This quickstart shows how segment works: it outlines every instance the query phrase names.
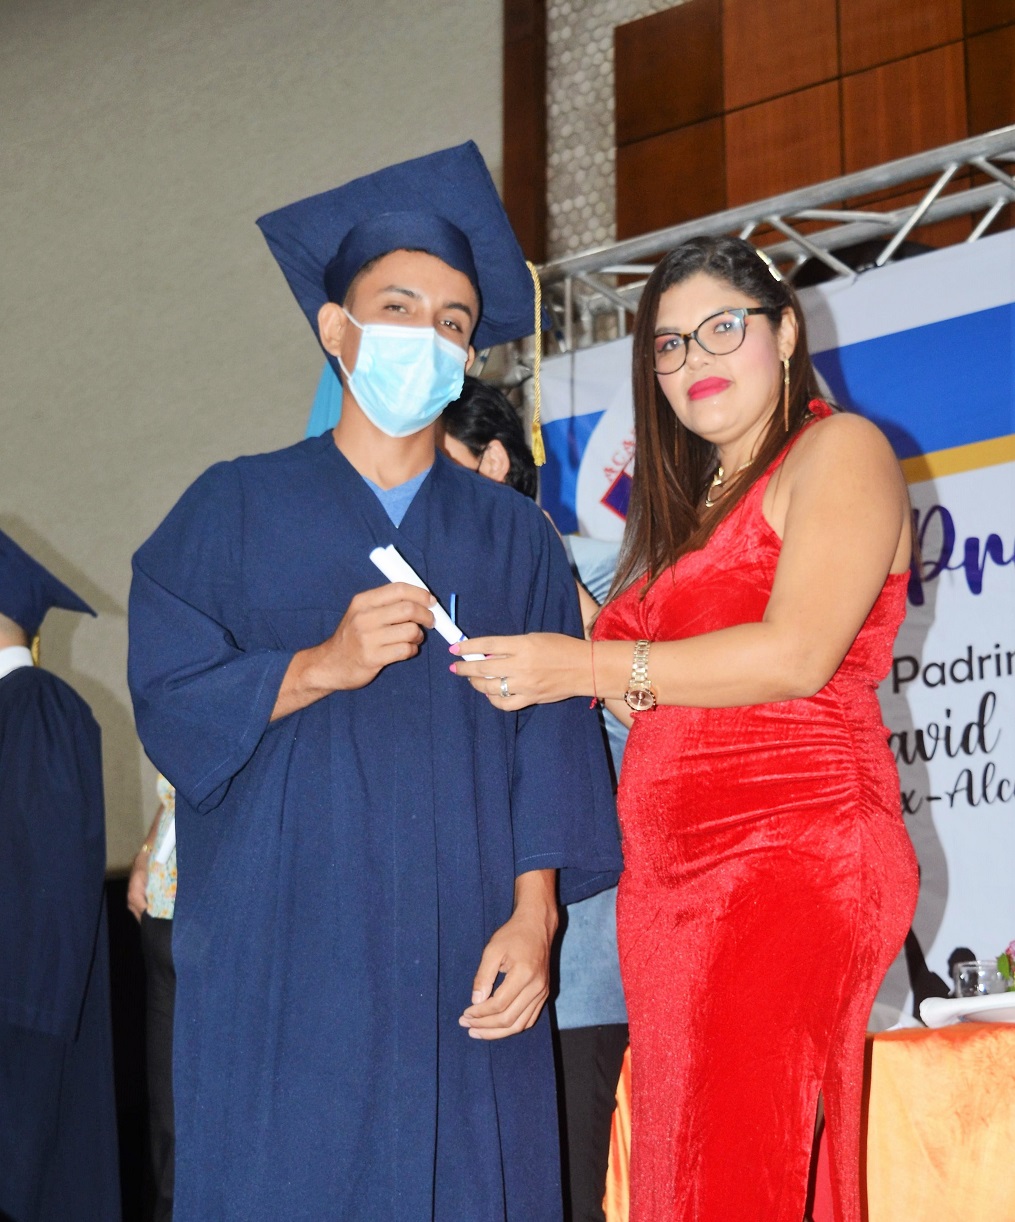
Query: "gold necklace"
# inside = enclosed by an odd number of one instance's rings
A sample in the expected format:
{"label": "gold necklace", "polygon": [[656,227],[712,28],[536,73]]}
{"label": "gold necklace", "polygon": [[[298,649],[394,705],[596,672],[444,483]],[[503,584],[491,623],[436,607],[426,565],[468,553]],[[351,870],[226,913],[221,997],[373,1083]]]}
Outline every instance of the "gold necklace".
{"label": "gold necklace", "polygon": [[[717,503],[710,499],[712,491],[717,488],[722,488],[726,482],[724,468],[721,464],[717,469],[713,477],[709,488],[706,493],[704,505],[708,508],[712,508]],[[734,474],[734,478],[751,465],[752,460],[748,460],[741,465]]]}

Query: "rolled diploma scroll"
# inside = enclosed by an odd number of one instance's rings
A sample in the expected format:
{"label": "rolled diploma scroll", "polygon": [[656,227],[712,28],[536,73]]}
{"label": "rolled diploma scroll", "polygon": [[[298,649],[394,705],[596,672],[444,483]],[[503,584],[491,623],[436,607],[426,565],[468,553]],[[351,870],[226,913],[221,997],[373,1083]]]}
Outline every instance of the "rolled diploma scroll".
{"label": "rolled diploma scroll", "polygon": [[[384,548],[378,547],[370,551],[369,558],[389,581],[406,583],[429,592],[428,587],[392,544]],[[435,620],[434,627],[450,645],[465,639],[465,635],[441,606],[438,604],[430,608]],[[462,654],[463,659],[467,661],[482,660],[485,654]]]}

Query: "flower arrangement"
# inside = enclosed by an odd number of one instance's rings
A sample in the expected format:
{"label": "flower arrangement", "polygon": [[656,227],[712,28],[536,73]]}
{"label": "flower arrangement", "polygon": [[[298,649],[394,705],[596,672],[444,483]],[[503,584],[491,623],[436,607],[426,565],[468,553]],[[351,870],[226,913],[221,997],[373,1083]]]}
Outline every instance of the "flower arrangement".
{"label": "flower arrangement", "polygon": [[1008,991],[1015,991],[1015,939],[1008,946],[1005,952],[998,956],[997,961],[998,970],[1007,982]]}

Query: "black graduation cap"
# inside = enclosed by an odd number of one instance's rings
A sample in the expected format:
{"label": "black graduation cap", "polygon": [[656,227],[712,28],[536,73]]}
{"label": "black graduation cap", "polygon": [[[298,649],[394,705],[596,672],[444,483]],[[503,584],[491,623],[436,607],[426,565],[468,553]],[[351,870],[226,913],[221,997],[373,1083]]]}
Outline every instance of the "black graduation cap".
{"label": "black graduation cap", "polygon": [[35,636],[48,610],[54,607],[96,615],[94,610],[63,583],[13,541],[7,534],[0,530],[0,613],[17,623],[31,637]]}
{"label": "black graduation cap", "polygon": [[471,342],[477,351],[532,334],[535,328],[534,282],[481,153],[472,141],[391,166],[337,188],[297,202],[261,217],[257,223],[316,335],[318,310],[328,300],[340,303],[353,277],[368,261],[397,249],[419,249],[433,254],[470,277],[481,300],[481,314]]}

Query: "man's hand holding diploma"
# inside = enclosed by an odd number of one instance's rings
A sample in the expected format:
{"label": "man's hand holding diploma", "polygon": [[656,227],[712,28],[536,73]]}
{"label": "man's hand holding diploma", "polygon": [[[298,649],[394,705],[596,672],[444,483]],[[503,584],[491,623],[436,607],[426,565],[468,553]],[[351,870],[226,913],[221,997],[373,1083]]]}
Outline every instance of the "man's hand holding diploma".
{"label": "man's hand holding diploma", "polygon": [[354,596],[333,635],[321,644],[294,654],[283,680],[272,716],[274,720],[307,706],[335,691],[360,689],[370,683],[384,666],[416,656],[425,635],[424,630],[433,627],[434,617],[430,608],[437,602],[428,591],[399,581],[362,592]]}

